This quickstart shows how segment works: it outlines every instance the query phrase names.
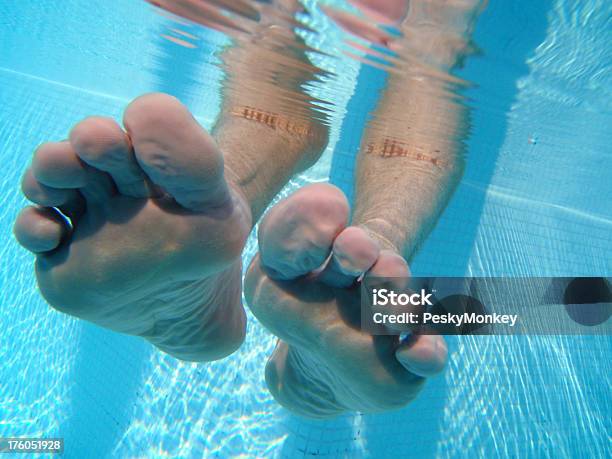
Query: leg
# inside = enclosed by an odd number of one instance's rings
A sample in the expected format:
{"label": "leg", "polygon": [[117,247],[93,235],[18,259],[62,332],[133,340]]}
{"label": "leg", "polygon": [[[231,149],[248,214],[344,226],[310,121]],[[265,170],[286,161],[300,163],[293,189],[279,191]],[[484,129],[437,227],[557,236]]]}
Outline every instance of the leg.
{"label": "leg", "polygon": [[[202,129],[184,106],[174,98],[158,93],[137,98],[124,112],[124,130],[110,118],[91,117],[74,126],[68,141],[41,145],[23,179],[23,193],[37,205],[24,209],[17,219],[14,230],[17,240],[36,255],[36,274],[41,293],[54,308],[119,332],[142,336],[162,350],[182,359],[197,361],[218,359],[234,351],[245,338],[245,315],[241,303],[241,253],[248,234],[261,211],[295,171],[307,166],[320,153],[326,140],[325,129],[319,124],[283,116],[283,126],[246,117],[235,107],[250,106],[273,112],[283,98],[266,85],[253,80],[234,56],[244,52],[272,73],[280,64],[258,55],[261,49],[242,42],[227,52],[227,65],[239,88],[249,88],[243,95],[239,90],[227,95],[214,138]],[[290,83],[298,87],[313,76],[306,72]],[[300,126],[301,131],[286,130],[285,126]],[[259,180],[264,164],[270,171]],[[313,135],[296,135],[305,131]]]}
{"label": "leg", "polygon": [[[231,69],[224,85],[224,105],[213,133],[222,151],[226,152],[226,173],[243,191],[250,204],[254,221],[258,220],[269,203],[291,177],[313,165],[319,158],[328,141],[328,127],[320,120],[323,115],[314,111],[312,101],[302,88],[313,79],[318,69],[311,64],[304,53],[306,46],[301,39],[283,27],[267,24],[264,19],[248,42],[229,49],[224,53],[224,63]],[[274,2],[274,8],[281,8],[285,16],[291,17],[301,9],[297,0],[281,0]],[[257,150],[275,152],[274,156],[253,153],[253,139],[257,139]],[[273,17],[280,16],[277,10]]]}
{"label": "leg", "polygon": [[[448,357],[443,337],[413,335],[401,342],[397,336],[373,336],[360,329],[359,305],[354,284],[360,276],[409,277],[407,262],[419,242],[429,231],[448,199],[461,173],[462,160],[460,144],[465,124],[463,109],[442,90],[442,84],[428,72],[431,65],[446,71],[454,64],[462,49],[454,39],[448,42],[446,23],[459,23],[456,12],[449,14],[434,1],[413,2],[403,31],[410,37],[427,32],[428,40],[409,41],[431,45],[426,49],[410,50],[410,55],[423,52],[429,63],[422,65],[423,74],[415,74],[415,68],[393,75],[375,115],[376,122],[365,134],[357,172],[357,195],[352,227],[347,228],[348,204],[340,191],[329,185],[315,185],[299,191],[273,208],[260,225],[260,252],[247,273],[245,296],[254,313],[280,340],[267,365],[266,379],[271,392],[279,402],[296,413],[311,417],[327,417],[346,411],[374,412],[403,406],[416,396],[427,378],[442,370]],[[419,30],[420,23],[428,24],[427,31]],[[430,28],[441,17],[438,27]],[[466,18],[475,13],[464,11]]]}
{"label": "leg", "polygon": [[[364,133],[356,171],[356,198],[353,223],[362,227],[385,247],[401,254],[409,261],[432,228],[447,203],[462,175],[464,163],[463,142],[468,129],[466,109],[452,90],[452,83],[448,72],[466,52],[471,31],[480,0],[458,0],[454,2],[435,1],[411,2],[411,13],[401,28],[410,41],[398,43],[398,53],[413,58],[400,75],[392,75],[374,116],[376,120]],[[418,57],[419,64],[414,63],[414,57]],[[415,50],[413,43],[419,44]]]}

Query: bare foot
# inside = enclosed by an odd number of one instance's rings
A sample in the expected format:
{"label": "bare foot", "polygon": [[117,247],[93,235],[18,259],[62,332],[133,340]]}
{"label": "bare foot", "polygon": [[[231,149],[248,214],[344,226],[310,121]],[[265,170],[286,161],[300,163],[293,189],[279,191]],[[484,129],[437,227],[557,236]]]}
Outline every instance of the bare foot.
{"label": "bare foot", "polygon": [[[161,349],[179,358],[197,361],[218,359],[232,353],[244,341],[245,315],[241,303],[241,252],[251,228],[250,210],[239,190],[225,180],[223,158],[214,141],[176,99],[162,94],[149,94],[136,99],[126,109],[124,117],[125,133],[112,119],[91,117],[73,127],[68,141],[44,144],[37,150],[23,180],[24,195],[38,205],[25,208],[18,217],[14,229],[17,240],[36,255],[36,271],[39,287],[44,297],[56,309],[114,330],[144,337]],[[57,209],[70,218],[70,223]]]}
{"label": "bare foot", "polygon": [[[377,243],[358,227],[346,227],[349,213],[348,203],[341,191],[331,185],[315,184],[301,189],[275,206],[260,225],[259,240],[260,251],[249,268],[245,283],[245,293],[249,306],[260,321],[280,339],[266,367],[266,378],[270,391],[281,404],[299,414],[310,417],[330,417],[345,411],[375,412],[404,406],[418,394],[426,377],[442,371],[447,357],[447,348],[441,336],[414,336],[401,343],[398,336],[373,336],[360,330],[360,308],[355,281],[361,274],[388,277],[402,277],[410,275],[403,257],[389,251],[379,251]],[[328,258],[331,252],[332,256],[324,270],[318,270]]]}

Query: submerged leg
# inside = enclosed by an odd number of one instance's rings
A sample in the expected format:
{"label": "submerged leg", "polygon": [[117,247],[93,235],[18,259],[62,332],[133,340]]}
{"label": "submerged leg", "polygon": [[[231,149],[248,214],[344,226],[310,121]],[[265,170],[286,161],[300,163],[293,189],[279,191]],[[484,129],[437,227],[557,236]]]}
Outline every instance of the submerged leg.
{"label": "submerged leg", "polygon": [[[355,281],[362,276],[391,277],[409,277],[407,262],[430,230],[446,204],[462,172],[461,140],[466,130],[465,110],[444,88],[449,81],[437,79],[454,65],[466,48],[468,33],[478,8],[468,2],[423,2],[410,2],[410,10],[402,28],[409,41],[398,43],[398,52],[410,58],[410,68],[392,75],[372,122],[364,135],[356,176],[356,201],[352,225],[348,226],[348,204],[340,191],[329,185],[317,185],[318,189],[300,190],[272,209],[260,226],[260,252],[248,270],[244,294],[252,311],[280,340],[267,365],[266,378],[270,391],[281,404],[299,414],[311,417],[328,417],[347,411],[373,412],[402,407],[418,394],[426,378],[442,371],[447,358],[447,348],[442,336],[412,334],[401,342],[398,336],[373,336],[360,328],[360,306]],[[423,64],[415,67],[415,54]],[[410,49],[415,42],[420,48]]]}

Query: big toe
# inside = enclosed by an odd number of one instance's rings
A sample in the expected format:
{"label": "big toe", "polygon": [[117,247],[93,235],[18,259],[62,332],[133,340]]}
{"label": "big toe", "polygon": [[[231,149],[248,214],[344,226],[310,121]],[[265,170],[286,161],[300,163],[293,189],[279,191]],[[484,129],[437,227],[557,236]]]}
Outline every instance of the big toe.
{"label": "big toe", "polygon": [[345,227],[349,216],[349,207],[347,199],[339,189],[329,184],[314,184],[302,188],[273,207],[260,224],[258,238],[262,266],[270,277],[283,280],[293,279],[309,273],[322,266],[330,255],[334,240]]}
{"label": "big toe", "polygon": [[202,128],[185,106],[175,98],[161,93],[155,93],[142,96],[136,99],[129,105],[124,114],[124,123],[133,147],[136,160],[151,180],[171,195],[181,206],[193,210],[204,210],[208,207],[220,205],[227,202],[230,196],[223,174],[224,163],[222,155],[211,136]]}

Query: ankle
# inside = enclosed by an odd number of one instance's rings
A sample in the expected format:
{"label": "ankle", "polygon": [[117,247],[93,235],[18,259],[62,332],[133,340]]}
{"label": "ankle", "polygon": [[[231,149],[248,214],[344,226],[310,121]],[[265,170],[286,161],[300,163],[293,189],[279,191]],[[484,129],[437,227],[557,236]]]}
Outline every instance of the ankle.
{"label": "ankle", "polygon": [[328,141],[327,127],[320,123],[302,121],[272,120],[263,116],[257,117],[251,113],[247,115],[241,116],[223,116],[215,129],[215,136],[218,145],[225,157],[225,178],[229,185],[249,206],[252,219],[256,221],[274,197],[291,178],[316,163]]}

